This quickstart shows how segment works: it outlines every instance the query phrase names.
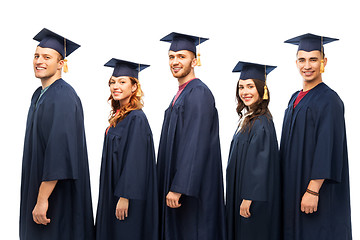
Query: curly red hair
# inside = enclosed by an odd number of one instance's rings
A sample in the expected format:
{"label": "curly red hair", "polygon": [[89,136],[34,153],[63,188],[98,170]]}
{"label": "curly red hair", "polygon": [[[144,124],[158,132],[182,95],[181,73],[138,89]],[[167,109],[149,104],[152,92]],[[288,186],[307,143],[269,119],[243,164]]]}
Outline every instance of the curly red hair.
{"label": "curly red hair", "polygon": [[[129,103],[123,106],[120,106],[120,102],[116,100],[114,100],[111,94],[109,98],[108,99],[110,102],[112,109],[110,112],[109,121],[111,127],[114,127],[121,121],[133,110],[135,110],[142,109],[143,105],[143,101],[142,98],[144,95],[142,90],[141,89],[140,84],[138,79],[133,77],[129,77],[133,86],[135,84],[137,85],[137,89],[132,94],[130,98]],[[110,85],[111,77],[109,81],[109,87]]]}

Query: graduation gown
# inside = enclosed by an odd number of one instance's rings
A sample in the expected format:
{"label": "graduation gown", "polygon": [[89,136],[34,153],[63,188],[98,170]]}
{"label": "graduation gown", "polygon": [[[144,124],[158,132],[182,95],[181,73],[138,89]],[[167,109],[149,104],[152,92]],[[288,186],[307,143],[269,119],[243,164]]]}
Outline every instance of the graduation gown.
{"label": "graduation gown", "polygon": [[[344,105],[338,95],[324,83],[320,83],[305,95],[305,96],[293,110],[294,102],[299,92],[294,93],[285,112],[283,125],[280,150],[282,165],[283,184],[284,240],[298,240],[302,239],[313,240],[347,240],[352,239],[351,232],[350,207],[349,176],[347,149],[344,115]],[[305,192],[310,181],[316,179],[325,179],[319,193],[320,193],[317,212],[309,214],[302,213],[300,207],[302,197]]]}
{"label": "graduation gown", "polygon": [[[193,79],[184,89],[174,104],[171,103],[165,114],[159,146],[157,167],[158,172],[160,212],[160,239],[183,240],[219,240],[225,239],[225,222],[222,169],[218,125],[218,116],[213,95],[205,84],[198,79]],[[181,207],[173,209],[166,206],[166,196],[170,190],[182,194],[180,199]]]}
{"label": "graduation gown", "polygon": [[[91,196],[87,152],[85,136],[83,112],[81,102],[74,89],[62,79],[58,79],[46,91],[35,106],[41,91],[41,87],[36,90],[32,98],[27,120],[22,167],[20,215],[20,240],[26,240],[81,240],[94,239],[94,227]],[[38,192],[41,182],[58,180],[57,184],[49,198],[49,204],[47,216],[52,221],[46,226],[37,224],[33,221],[32,212],[36,204]]]}
{"label": "graduation gown", "polygon": [[[228,240],[281,240],[280,221],[281,217],[280,210],[280,161],[276,134],[273,121],[262,115],[257,118],[252,126],[251,131],[239,132],[235,133],[231,144],[227,169],[226,184],[226,213]],[[252,200],[250,210],[251,218],[246,218],[240,216],[240,206],[243,199]]]}
{"label": "graduation gown", "polygon": [[[147,118],[142,110],[133,110],[120,122],[114,127],[109,128],[104,140],[101,168],[99,197],[96,220],[96,239],[103,240],[114,240],[118,239],[125,240],[158,240],[158,202],[156,178],[156,168],[154,147],[152,133]],[[129,199],[128,217],[121,221],[117,219],[115,213],[117,204],[120,197]]]}

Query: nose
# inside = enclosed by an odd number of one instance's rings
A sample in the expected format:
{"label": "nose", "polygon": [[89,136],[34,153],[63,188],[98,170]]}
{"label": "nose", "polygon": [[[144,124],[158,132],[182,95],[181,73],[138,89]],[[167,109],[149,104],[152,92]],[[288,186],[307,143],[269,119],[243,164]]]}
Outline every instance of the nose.
{"label": "nose", "polygon": [[177,65],[179,63],[178,58],[179,57],[174,57],[171,62],[172,65]]}
{"label": "nose", "polygon": [[43,63],[43,58],[40,56],[36,58],[34,58],[34,62],[35,64],[39,64]]}
{"label": "nose", "polygon": [[307,69],[311,69],[311,66],[310,61],[305,61],[305,63],[304,68]]}

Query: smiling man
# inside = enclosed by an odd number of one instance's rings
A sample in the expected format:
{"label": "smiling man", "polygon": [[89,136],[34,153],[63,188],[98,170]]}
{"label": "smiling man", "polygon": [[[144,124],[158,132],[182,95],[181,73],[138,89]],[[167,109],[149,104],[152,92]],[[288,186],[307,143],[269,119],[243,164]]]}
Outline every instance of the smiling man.
{"label": "smiling man", "polygon": [[161,41],[172,42],[168,53],[170,70],[179,83],[179,90],[171,102],[165,114],[159,147],[157,167],[158,171],[160,209],[160,235],[162,240],[220,240],[225,239],[225,223],[222,168],[219,135],[218,116],[213,95],[207,86],[200,80],[195,77],[194,68],[200,63],[196,57],[196,46],[208,39],[176,33],[172,33],[161,39]]}
{"label": "smiling man", "polygon": [[350,209],[349,170],[348,166],[347,147],[343,103],[338,95],[323,82],[322,77],[327,62],[322,45],[339,40],[310,34],[306,34],[301,36],[287,40],[286,43],[298,45],[296,65],[303,79],[303,89],[293,94],[285,113],[280,148],[283,173],[283,186],[284,240],[348,240],[352,239]]}
{"label": "smiling man", "polygon": [[89,173],[82,106],[79,98],[73,88],[61,78],[61,70],[66,67],[66,57],[77,49],[79,45],[44,28],[33,38],[40,42],[35,51],[33,63],[35,76],[41,80],[42,86],[35,91],[32,98],[27,120],[23,157],[21,187],[20,220],[20,240],[90,240],[94,238],[93,219]]}

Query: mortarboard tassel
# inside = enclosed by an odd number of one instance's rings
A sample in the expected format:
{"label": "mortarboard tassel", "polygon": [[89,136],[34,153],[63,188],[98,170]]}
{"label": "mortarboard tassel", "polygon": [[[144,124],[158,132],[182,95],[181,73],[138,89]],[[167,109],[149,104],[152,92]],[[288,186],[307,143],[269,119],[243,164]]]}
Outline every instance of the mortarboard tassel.
{"label": "mortarboard tassel", "polygon": [[197,66],[201,66],[202,65],[200,59],[200,48],[201,40],[199,36],[199,43],[197,57]]}
{"label": "mortarboard tassel", "polygon": [[322,59],[321,62],[320,69],[320,73],[324,73],[324,59]]}
{"label": "mortarboard tassel", "polygon": [[264,89],[263,100],[268,100],[269,99],[268,94],[268,90],[266,85],[265,84]]}
{"label": "mortarboard tassel", "polygon": [[63,72],[65,73],[69,72],[68,71],[67,59],[65,59],[66,57],[66,40],[64,37],[64,61]]}
{"label": "mortarboard tassel", "polygon": [[65,73],[69,72],[68,71],[67,59],[64,59],[64,62],[63,71]]}
{"label": "mortarboard tassel", "polygon": [[324,53],[323,40],[323,36],[321,36],[321,59],[322,57],[320,68],[320,73],[324,73]]}
{"label": "mortarboard tassel", "polygon": [[201,66],[200,55],[200,53],[198,53],[197,56],[197,66]]}

